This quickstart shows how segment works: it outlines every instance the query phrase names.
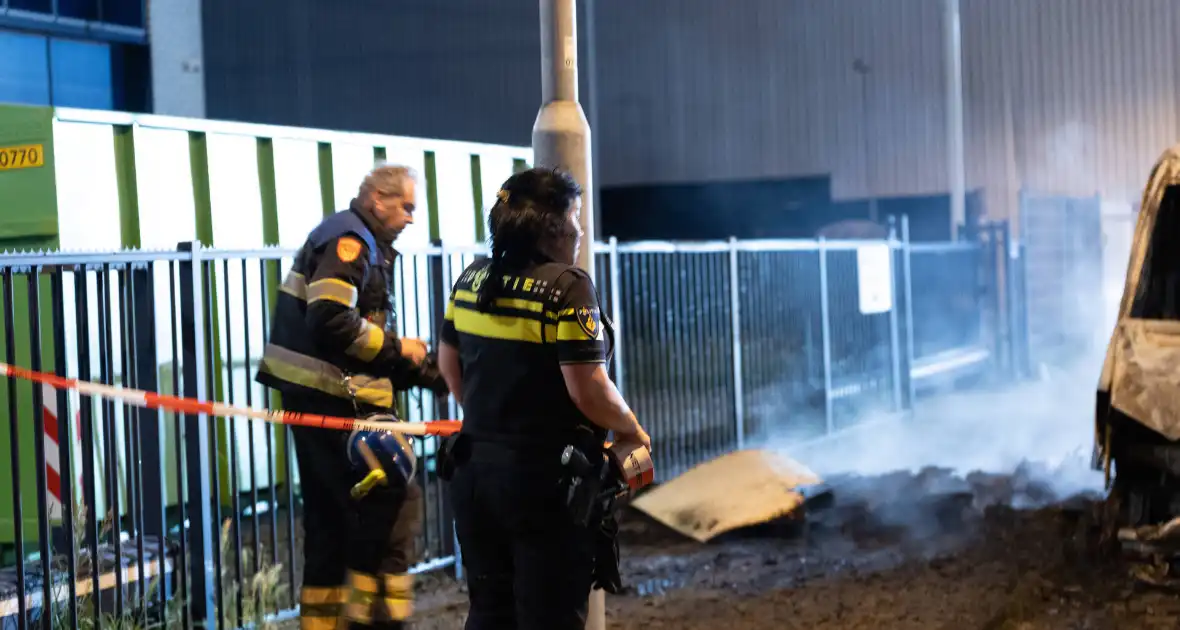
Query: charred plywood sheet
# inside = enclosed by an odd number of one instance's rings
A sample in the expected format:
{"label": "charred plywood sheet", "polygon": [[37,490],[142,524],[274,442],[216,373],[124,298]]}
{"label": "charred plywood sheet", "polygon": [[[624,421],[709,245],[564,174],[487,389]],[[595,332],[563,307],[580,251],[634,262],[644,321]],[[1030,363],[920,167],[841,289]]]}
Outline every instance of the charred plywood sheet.
{"label": "charred plywood sheet", "polygon": [[637,498],[633,503],[633,507],[686,536],[702,542],[729,531],[770,521],[787,515],[799,509],[805,501],[805,489],[822,483],[819,476],[802,464],[783,454],[765,450],[748,449],[728,454],[694,467],[678,477],[657,487]]}

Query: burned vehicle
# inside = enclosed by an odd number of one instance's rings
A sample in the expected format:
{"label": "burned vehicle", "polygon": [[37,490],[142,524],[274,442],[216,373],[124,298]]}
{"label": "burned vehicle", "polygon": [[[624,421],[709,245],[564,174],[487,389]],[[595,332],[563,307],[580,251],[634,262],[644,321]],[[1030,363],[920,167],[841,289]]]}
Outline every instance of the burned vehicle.
{"label": "burned vehicle", "polygon": [[1180,144],[1168,149],[1158,160],[1144,190],[1116,324],[1112,332],[1100,378],[1096,400],[1094,468],[1105,471],[1108,492],[1106,516],[1108,539],[1131,562],[1136,578],[1159,585],[1180,586]]}

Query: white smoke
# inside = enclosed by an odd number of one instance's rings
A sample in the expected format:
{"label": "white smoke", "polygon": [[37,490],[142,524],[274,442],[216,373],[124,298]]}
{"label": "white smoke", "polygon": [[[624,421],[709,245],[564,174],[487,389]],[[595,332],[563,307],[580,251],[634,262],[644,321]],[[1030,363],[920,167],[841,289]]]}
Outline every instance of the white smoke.
{"label": "white smoke", "polygon": [[1041,380],[998,387],[990,391],[964,391],[918,399],[913,414],[903,418],[889,412],[863,413],[857,427],[830,438],[806,442],[785,438],[771,438],[765,447],[797,460],[823,477],[850,475],[877,476],[900,472],[917,473],[927,467],[947,468],[963,480],[973,473],[1010,476],[1020,469],[1061,499],[1085,492],[1103,492],[1103,474],[1090,468],[1093,439],[1094,396],[1102,357],[1091,357],[1069,370],[1043,372]]}

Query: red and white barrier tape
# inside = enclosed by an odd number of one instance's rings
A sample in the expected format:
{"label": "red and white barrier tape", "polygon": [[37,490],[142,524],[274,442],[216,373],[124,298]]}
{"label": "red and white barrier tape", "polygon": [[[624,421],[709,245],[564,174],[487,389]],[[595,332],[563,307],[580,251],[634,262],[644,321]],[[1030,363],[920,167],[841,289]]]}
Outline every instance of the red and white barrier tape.
{"label": "red and white barrier tape", "polygon": [[335,429],[347,431],[357,430],[394,432],[409,435],[424,435],[449,436],[459,431],[462,422],[454,420],[440,420],[416,423],[383,421],[367,421],[355,419],[284,411],[274,411],[246,408],[185,398],[67,378],[0,363],[0,373],[10,378],[17,378],[31,381],[56,388],[76,391],[81,394],[123,401],[134,406],[184,413],[199,413],[221,417],[245,417],[277,424]]}

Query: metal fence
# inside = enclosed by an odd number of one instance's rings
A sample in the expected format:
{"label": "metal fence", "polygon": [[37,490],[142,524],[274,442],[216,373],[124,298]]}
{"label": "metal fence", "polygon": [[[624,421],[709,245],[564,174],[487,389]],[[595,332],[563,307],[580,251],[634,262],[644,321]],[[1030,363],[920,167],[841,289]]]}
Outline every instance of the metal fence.
{"label": "metal fence", "polygon": [[1025,317],[1029,336],[1027,361],[1031,370],[1039,371],[1049,367],[1065,367],[1105,343],[1108,332],[1101,327],[1105,320],[1105,301],[1103,285],[1103,240],[1100,197],[1070,197],[1022,190],[1020,197],[1020,245],[1027,269],[1028,297]]}
{"label": "metal fence", "polygon": [[[921,245],[907,243],[903,222],[901,238],[878,242],[766,241],[695,243],[606,243],[595,246],[600,300],[620,329],[613,375],[653,437],[662,480],[725,451],[771,438],[811,436],[841,430],[870,414],[910,409],[920,391],[942,379],[993,373],[1017,336],[997,334],[994,321],[1009,322],[1014,311],[1001,296],[1005,239]],[[299,574],[300,503],[292,443],[287,428],[243,418],[216,418],[127,407],[9,379],[0,397],[11,421],[0,448],[12,457],[7,482],[0,476],[0,540],[4,543],[0,584],[0,617],[5,627],[63,626],[146,613],[186,628],[205,620],[222,628],[296,614]],[[1,349],[6,362],[72,377],[248,406],[275,405],[268,391],[251,381],[266,337],[273,295],[294,254],[288,250],[214,251],[187,242],[172,252],[77,255],[53,253],[0,256],[5,337]],[[402,256],[395,277],[398,331],[432,341],[452,282],[482,248],[425,249]],[[421,571],[453,565],[455,549],[450,517],[433,463],[435,441],[418,440],[426,519],[420,543]],[[454,402],[410,393],[399,400],[408,421],[458,416]]]}

